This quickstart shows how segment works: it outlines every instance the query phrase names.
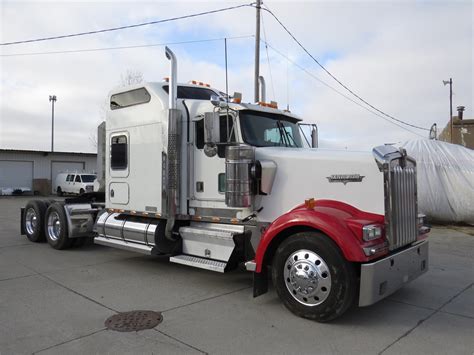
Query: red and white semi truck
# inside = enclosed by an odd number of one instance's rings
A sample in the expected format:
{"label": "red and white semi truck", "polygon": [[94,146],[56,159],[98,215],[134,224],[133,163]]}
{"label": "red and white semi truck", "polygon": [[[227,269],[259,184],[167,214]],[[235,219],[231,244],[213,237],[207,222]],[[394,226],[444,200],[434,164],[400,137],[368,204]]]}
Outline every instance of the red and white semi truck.
{"label": "red and white semi truck", "polygon": [[342,315],[351,305],[368,306],[386,297],[428,270],[428,228],[417,208],[416,162],[401,150],[390,145],[380,146],[368,153],[305,148],[300,119],[292,113],[278,109],[274,103],[242,104],[235,94],[233,101],[219,91],[201,83],[177,84],[177,61],[172,51],[166,47],[166,56],[170,61],[170,79],[162,82],[140,84],[111,91],[105,127],[99,138],[99,174],[102,190],[62,201],[31,200],[22,211],[21,230],[33,242],[47,241],[54,249],[66,249],[92,237],[97,244],[169,258],[170,262],[224,273],[241,265],[254,274],[254,297],[266,293],[270,279],[285,306],[296,315],[324,322]]}

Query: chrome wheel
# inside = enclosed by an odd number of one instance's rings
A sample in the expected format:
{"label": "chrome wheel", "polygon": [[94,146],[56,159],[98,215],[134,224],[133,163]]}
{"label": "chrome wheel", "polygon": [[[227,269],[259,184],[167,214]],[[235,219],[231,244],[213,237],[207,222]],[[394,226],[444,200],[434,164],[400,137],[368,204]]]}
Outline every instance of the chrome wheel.
{"label": "chrome wheel", "polygon": [[60,238],[61,228],[61,223],[59,215],[56,211],[52,211],[48,216],[47,227],[48,238],[52,240],[52,241],[56,241]]}
{"label": "chrome wheel", "polygon": [[284,271],[285,284],[292,297],[300,303],[307,306],[315,306],[324,302],[327,298],[331,290],[331,275],[327,264],[319,255],[312,251],[303,249],[295,252],[290,255],[285,262]]}
{"label": "chrome wheel", "polygon": [[36,231],[37,228],[38,218],[34,209],[33,208],[29,208],[26,212],[25,219],[25,226],[26,230],[29,235],[33,235]]}

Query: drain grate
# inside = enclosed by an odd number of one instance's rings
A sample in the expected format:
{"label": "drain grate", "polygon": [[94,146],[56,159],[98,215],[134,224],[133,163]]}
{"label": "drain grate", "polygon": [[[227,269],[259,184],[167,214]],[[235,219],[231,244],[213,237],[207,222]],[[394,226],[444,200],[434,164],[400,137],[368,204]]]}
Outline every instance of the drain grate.
{"label": "drain grate", "polygon": [[121,332],[127,332],[138,331],[146,329],[150,329],[155,327],[162,322],[163,318],[161,313],[153,311],[138,310],[136,311],[124,312],[116,314],[110,317],[105,321],[105,325],[107,329],[113,330]]}

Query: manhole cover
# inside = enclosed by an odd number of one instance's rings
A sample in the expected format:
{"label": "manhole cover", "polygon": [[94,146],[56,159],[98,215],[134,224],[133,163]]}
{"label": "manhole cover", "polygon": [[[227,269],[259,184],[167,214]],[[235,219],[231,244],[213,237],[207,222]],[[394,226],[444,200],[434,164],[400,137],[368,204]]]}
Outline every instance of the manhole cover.
{"label": "manhole cover", "polygon": [[107,329],[123,332],[127,332],[138,331],[146,329],[150,329],[155,327],[162,322],[163,318],[161,312],[139,310],[137,311],[123,312],[110,317],[105,321],[105,325]]}

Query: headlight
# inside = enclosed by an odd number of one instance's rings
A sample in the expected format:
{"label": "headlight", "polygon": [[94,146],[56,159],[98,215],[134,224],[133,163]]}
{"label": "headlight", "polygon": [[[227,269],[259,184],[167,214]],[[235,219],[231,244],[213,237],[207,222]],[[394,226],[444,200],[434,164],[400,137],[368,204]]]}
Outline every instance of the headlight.
{"label": "headlight", "polygon": [[367,225],[363,227],[363,240],[365,241],[369,241],[377,239],[381,237],[382,235],[382,226],[373,224],[374,225]]}

